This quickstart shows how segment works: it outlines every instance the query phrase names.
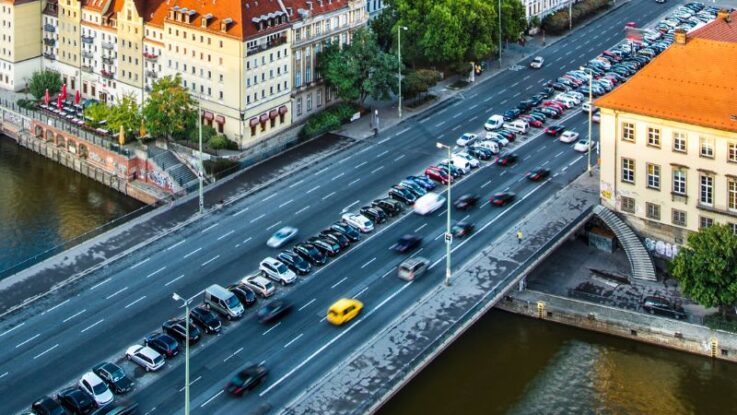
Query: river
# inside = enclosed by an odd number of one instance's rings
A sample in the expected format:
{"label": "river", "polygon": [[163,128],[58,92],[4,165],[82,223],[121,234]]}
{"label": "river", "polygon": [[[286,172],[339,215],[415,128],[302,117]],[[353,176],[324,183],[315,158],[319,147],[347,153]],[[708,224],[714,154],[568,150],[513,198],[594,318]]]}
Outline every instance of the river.
{"label": "river", "polygon": [[79,236],[141,207],[141,203],[24,148],[19,146],[9,138],[0,135],[0,272],[32,257]]}
{"label": "river", "polygon": [[718,361],[628,340],[510,314],[494,310],[481,319],[382,408],[378,415],[477,414],[615,414],[619,415],[664,414],[737,414],[735,399],[737,391],[737,365]]}

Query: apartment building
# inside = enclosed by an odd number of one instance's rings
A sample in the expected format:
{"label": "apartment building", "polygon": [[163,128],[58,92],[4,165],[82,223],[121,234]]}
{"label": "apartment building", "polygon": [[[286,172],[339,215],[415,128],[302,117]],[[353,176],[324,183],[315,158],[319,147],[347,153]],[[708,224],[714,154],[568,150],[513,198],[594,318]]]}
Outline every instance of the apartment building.
{"label": "apartment building", "polygon": [[[677,32],[675,43],[622,86],[595,102],[601,109],[601,203],[622,215],[640,234],[669,243],[684,244],[689,233],[717,223],[729,224],[737,233],[737,88],[731,80],[737,79],[737,45],[733,31],[706,26],[687,38],[685,32]],[[719,21],[711,24],[731,26],[728,15],[720,14]]]}
{"label": "apartment building", "polygon": [[349,43],[353,31],[366,25],[368,14],[361,0],[285,0],[289,17],[292,24],[292,101],[292,122],[298,122],[329,105],[335,100],[334,92],[325,86],[317,70],[317,56],[328,43],[334,43],[342,45]]}
{"label": "apartment building", "polygon": [[382,12],[385,7],[383,0],[365,0],[365,8],[369,19],[373,18],[377,16]]}
{"label": "apartment building", "polygon": [[40,16],[42,4],[41,0],[36,1],[26,0],[5,0],[0,2],[0,88],[18,91],[24,88],[31,73],[39,67],[41,60],[41,20]]}
{"label": "apartment building", "polygon": [[541,19],[547,15],[554,12],[563,7],[568,7],[570,3],[576,3],[578,0],[521,0],[524,6],[526,13],[526,18],[528,22],[534,17]]}

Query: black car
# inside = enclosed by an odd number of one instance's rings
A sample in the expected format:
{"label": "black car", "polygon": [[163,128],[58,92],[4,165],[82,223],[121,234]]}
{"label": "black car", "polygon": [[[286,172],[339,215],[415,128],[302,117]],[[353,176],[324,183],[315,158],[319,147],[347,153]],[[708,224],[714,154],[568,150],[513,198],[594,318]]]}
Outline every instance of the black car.
{"label": "black car", "polygon": [[290,304],[283,300],[276,300],[267,304],[259,310],[258,309],[257,316],[261,323],[268,323],[283,317],[290,312],[292,308]]}
{"label": "black car", "polygon": [[378,199],[374,200],[371,204],[373,207],[377,207],[381,209],[390,216],[395,216],[399,214],[403,211],[402,205],[396,201],[388,198]]}
{"label": "black car", "polygon": [[337,222],[331,225],[330,229],[341,232],[349,239],[353,242],[360,240],[360,231],[356,228],[351,225],[341,222]]}
{"label": "black car", "polygon": [[407,205],[411,205],[416,201],[416,197],[414,195],[404,188],[400,189],[395,188],[391,188],[388,192],[389,197],[399,201]]}
{"label": "black car", "polygon": [[458,222],[451,227],[451,232],[454,237],[461,238],[467,236],[474,231],[474,225],[470,223],[466,222]]}
{"label": "black car", "polygon": [[313,265],[323,265],[327,262],[327,258],[315,245],[308,243],[300,243],[294,246],[293,250],[302,257],[306,261]]}
{"label": "black car", "polygon": [[504,166],[508,166],[515,163],[518,159],[518,155],[511,153],[506,153],[508,154],[504,154],[497,158],[496,163],[497,165]]}
{"label": "black car", "polygon": [[351,242],[346,236],[339,232],[331,230],[324,230],[320,232],[320,236],[326,238],[339,244],[341,249],[345,249],[349,247]]}
{"label": "black car", "polygon": [[386,222],[387,218],[387,215],[382,209],[368,206],[364,206],[359,209],[360,213],[365,216],[369,219],[376,224],[380,224]]}
{"label": "black car", "polygon": [[170,336],[159,332],[156,332],[149,335],[144,338],[144,344],[158,352],[166,358],[171,358],[175,356],[179,353],[179,346],[176,340]]}
{"label": "black car", "polygon": [[532,96],[529,100],[532,104],[534,106],[540,105],[544,99],[545,100],[547,97],[547,95],[543,93],[539,93],[537,94]]}
{"label": "black car", "polygon": [[543,112],[542,112],[540,108],[535,109],[529,113],[529,115],[538,120],[542,122],[545,122],[549,117],[549,115],[548,115]]}
{"label": "black car", "polygon": [[299,275],[307,275],[311,270],[311,265],[306,261],[302,257],[296,253],[292,251],[283,251],[277,255],[277,259],[279,260],[289,267],[291,270]]}
{"label": "black car", "polygon": [[478,195],[472,194],[464,194],[457,199],[453,204],[456,209],[462,210],[466,210],[476,206],[479,199]]}
{"label": "black car", "polygon": [[516,195],[510,192],[504,192],[498,193],[493,195],[490,200],[490,204],[493,206],[505,206],[512,201],[513,201]]}
{"label": "black car", "polygon": [[543,107],[545,108],[540,108],[538,111],[543,114],[550,118],[556,119],[560,118],[561,114],[561,112],[557,110],[553,107]]}
{"label": "black car", "polygon": [[123,369],[113,363],[104,362],[93,367],[92,371],[105,382],[113,393],[118,394],[126,393],[133,389],[134,383],[126,374]]}
{"label": "black car", "polygon": [[495,132],[500,135],[507,139],[510,142],[514,142],[516,139],[516,133],[512,131],[503,128],[496,131]]}
{"label": "black car", "polygon": [[244,392],[253,390],[257,386],[262,383],[268,373],[267,369],[262,365],[250,365],[233,376],[228,383],[225,388],[226,391],[236,396],[241,396]]}
{"label": "black car", "polygon": [[86,393],[78,388],[69,388],[63,390],[57,395],[57,399],[62,406],[68,411],[73,414],[77,414],[84,415],[88,414],[95,409],[95,401]]}
{"label": "black car", "polygon": [[222,325],[221,321],[214,312],[200,305],[190,310],[190,317],[194,323],[200,326],[206,333],[211,334],[219,333]]}
{"label": "black car", "polygon": [[550,170],[545,168],[537,168],[533,170],[532,170],[526,174],[526,178],[532,181],[538,181],[548,177],[550,173]]}
{"label": "black car", "polygon": [[313,245],[320,251],[324,254],[330,256],[334,256],[338,255],[341,251],[340,245],[336,242],[325,237],[313,236],[308,239],[308,243]]}
{"label": "black car", "polygon": [[513,120],[521,114],[521,111],[517,109],[512,109],[503,113],[503,117],[504,121],[509,121]]}
{"label": "black car", "polygon": [[480,147],[471,147],[466,149],[466,152],[470,155],[480,160],[489,160],[493,155],[491,150]]}
{"label": "black car", "polygon": [[134,415],[138,414],[138,403],[133,403],[115,402],[117,403],[110,404],[96,410],[89,415]]}
{"label": "black car", "polygon": [[545,98],[549,98],[550,97],[554,94],[554,89],[549,85],[547,85],[542,89],[541,94],[546,96],[545,97]]}
{"label": "black car", "polygon": [[35,414],[40,415],[65,415],[66,413],[63,407],[57,402],[53,399],[47,396],[46,396],[39,399],[33,403],[31,408]]}
{"label": "black car", "polygon": [[449,164],[446,162],[442,162],[437,165],[438,169],[439,169],[447,174],[447,171],[450,170],[451,176],[455,178],[457,178],[461,177],[464,173],[458,168],[454,165],[453,164]]}
{"label": "black car", "polygon": [[420,246],[423,238],[413,234],[407,234],[400,238],[398,242],[393,247],[394,251],[401,253],[405,253],[413,250]]}
{"label": "black car", "polygon": [[[186,321],[182,318],[174,318],[169,320],[168,320],[162,324],[162,330],[165,334],[174,338],[178,341],[184,341],[186,337]],[[190,322],[189,329],[189,344],[191,345],[197,343],[201,337],[201,333],[198,327]]]}
{"label": "black car", "polygon": [[679,320],[683,320],[687,319],[687,315],[682,307],[671,303],[668,299],[655,296],[648,296],[643,299],[642,306],[643,310],[651,314],[655,314]]}
{"label": "black car", "polygon": [[538,105],[531,99],[525,99],[527,100],[520,101],[517,106],[517,110],[518,108],[522,113],[526,112],[536,105]]}
{"label": "black car", "polygon": [[228,290],[232,292],[236,296],[240,302],[244,307],[250,307],[256,303],[257,299],[255,292],[248,287],[244,285],[240,284],[236,284],[228,286]]}
{"label": "black car", "polygon": [[563,84],[558,82],[554,82],[552,85],[552,87],[553,89],[558,91],[567,92],[571,90],[572,89]]}
{"label": "black car", "polygon": [[563,125],[557,124],[559,125],[553,125],[548,127],[544,130],[547,135],[555,137],[559,136],[564,131],[566,127]]}

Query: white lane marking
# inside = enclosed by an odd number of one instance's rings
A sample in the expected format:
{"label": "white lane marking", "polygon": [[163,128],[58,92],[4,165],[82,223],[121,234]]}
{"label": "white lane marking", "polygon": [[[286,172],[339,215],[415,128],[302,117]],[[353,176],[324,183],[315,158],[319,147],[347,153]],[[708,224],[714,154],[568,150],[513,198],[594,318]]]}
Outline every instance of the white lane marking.
{"label": "white lane marking", "polygon": [[445,233],[442,233],[440,234],[433,239],[433,240],[437,240],[445,235],[443,234]]}
{"label": "white lane marking", "polygon": [[501,100],[500,105],[502,105],[507,104],[505,103],[509,100],[506,99],[502,101]]}
{"label": "white lane marking", "polygon": [[318,185],[312,188],[307,191],[306,190],[306,194],[308,194],[320,188],[320,185]]}
{"label": "white lane marking", "polygon": [[390,140],[393,137],[388,137],[383,139],[376,143],[378,144],[382,144]]}
{"label": "white lane marking", "polygon": [[218,223],[216,223],[202,230],[201,233],[204,233],[215,227],[219,225],[219,221]]}
{"label": "white lane marking", "polygon": [[203,267],[216,260],[221,256],[219,254],[201,264],[202,268]]}
{"label": "white lane marking", "polygon": [[268,334],[268,333],[282,324],[282,322],[280,322],[270,328],[264,332],[263,331],[262,336]]}
{"label": "white lane marking", "polygon": [[86,309],[84,309],[70,316],[63,320],[63,323],[65,323],[74,318],[86,312]]}
{"label": "white lane marking", "polygon": [[336,194],[336,192],[332,192],[327,195],[323,197],[322,196],[322,200],[325,200],[331,197]]}
{"label": "white lane marking", "polygon": [[383,279],[384,278],[394,271],[394,269],[391,269],[388,271],[384,274],[383,274],[381,278]]}
{"label": "white lane marking", "polygon": [[447,107],[445,108],[440,111],[436,113],[436,115],[440,115],[447,111],[448,108]]}
{"label": "white lane marking", "polygon": [[500,172],[500,176],[502,176],[506,174],[508,172],[506,170],[504,171],[501,173]]}
{"label": "white lane marking", "polygon": [[549,164],[550,161],[548,160],[541,165],[544,166],[548,164]]}
{"label": "white lane marking", "polygon": [[105,299],[108,300],[116,296],[121,293],[126,291],[128,288],[128,286],[126,286],[111,294],[106,297]]}
{"label": "white lane marking", "polygon": [[43,312],[42,314],[44,314],[48,312],[50,312],[56,309],[69,302],[71,300],[69,299],[66,300],[58,304]]}
{"label": "white lane marking", "polygon": [[524,156],[523,161],[529,160],[527,159],[531,158],[531,155],[529,155],[525,157]]}
{"label": "white lane marking", "polygon": [[537,152],[543,151],[546,147],[547,146],[543,146],[539,147],[536,151]]}
{"label": "white lane marking", "polygon": [[526,87],[525,90],[529,90],[533,88],[534,85],[530,85]]}
{"label": "white lane marking", "polygon": [[564,152],[565,151],[561,151],[555,155],[554,158],[556,158],[563,154]]}
{"label": "white lane marking", "polygon": [[252,241],[252,237],[248,237],[247,239],[243,240],[242,244],[243,243],[244,244],[250,241],[251,239]]}
{"label": "white lane marking", "polygon": [[284,345],[283,347],[286,348],[288,347],[299,339],[303,336],[303,333],[300,333],[299,335]]}
{"label": "white lane marking", "polygon": [[141,297],[135,300],[128,304],[124,307],[126,309],[132,306],[146,298],[145,294],[144,296]]}
{"label": "white lane marking", "polygon": [[585,156],[579,156],[578,158],[573,160],[573,161],[569,163],[569,166],[573,166],[573,164],[574,164],[582,159]]}
{"label": "white lane marking", "polygon": [[304,179],[302,179],[298,181],[289,186],[289,188],[293,188],[304,182]]}
{"label": "white lane marking", "polygon": [[94,285],[89,289],[92,290],[93,290],[98,287],[110,281],[111,279],[111,277],[109,277],[109,278]]}
{"label": "white lane marking", "polygon": [[96,322],[82,330],[81,329],[81,333],[83,333],[93,328],[98,325],[104,321],[104,319],[101,319]]}
{"label": "white lane marking", "polygon": [[139,266],[144,264],[150,260],[150,257],[147,258],[137,263],[130,267],[130,269],[134,269],[138,267]]}
{"label": "white lane marking", "polygon": [[390,152],[387,150],[377,155],[376,158],[379,158],[387,154],[388,153]]}
{"label": "white lane marking", "polygon": [[418,232],[422,229],[427,226],[427,223],[425,223],[420,226],[421,227],[416,228],[414,232]]}
{"label": "white lane marking", "polygon": [[361,269],[363,269],[367,267],[369,265],[376,260],[376,257],[373,258],[361,266]]}
{"label": "white lane marking", "polygon": [[39,333],[22,342],[15,346],[16,349],[34,340],[39,337],[40,337],[41,334]]}
{"label": "white lane marking", "polygon": [[529,79],[530,77],[530,75],[525,75],[527,76],[523,77],[523,81],[525,81]]}
{"label": "white lane marking", "polygon": [[182,240],[173,245],[167,248],[167,252],[168,251],[182,244],[187,240],[185,239],[186,240]]}
{"label": "white lane marking", "polygon": [[468,120],[469,122],[472,121],[473,121],[479,118],[479,116],[477,115],[473,117]]}
{"label": "white lane marking", "polygon": [[145,279],[147,279],[159,273],[165,269],[166,269],[166,266],[162,266],[161,268],[157,269],[157,270],[152,272],[145,277]]}
{"label": "white lane marking", "polygon": [[363,152],[367,151],[372,148],[371,146],[367,146],[360,150],[355,153],[356,155],[359,154],[363,153]]}
{"label": "white lane marking", "polygon": [[521,94],[522,93],[518,92],[514,94],[513,97],[514,98],[515,98],[521,95]]}
{"label": "white lane marking", "polygon": [[204,407],[208,404],[213,400],[221,395],[221,394],[225,391],[221,390],[219,392],[204,402],[200,407]]}
{"label": "white lane marking", "polygon": [[184,277],[184,274],[181,275],[173,279],[166,283],[165,282],[165,286],[168,286],[175,282]]}
{"label": "white lane marking", "polygon": [[383,165],[371,171],[371,174],[373,174],[379,171],[385,167]]}
{"label": "white lane marking", "polygon": [[230,355],[223,360],[223,362],[227,362],[228,360],[236,355],[242,351],[245,348],[241,347],[240,348]]}
{"label": "white lane marking", "polygon": [[339,281],[331,286],[331,290],[332,289],[336,287],[342,283],[347,280],[347,277],[345,277]]}
{"label": "white lane marking", "polygon": [[293,199],[291,199],[279,205],[279,208],[282,208],[288,205],[293,202]]}
{"label": "white lane marking", "polygon": [[360,291],[354,295],[353,294],[353,298],[357,298],[362,294],[367,291],[369,287],[367,286]]}
{"label": "white lane marking", "polygon": [[[196,379],[190,382],[190,386],[194,384],[196,382],[200,380],[202,376],[198,376]],[[179,390],[179,392],[182,392],[185,388],[185,386],[182,386]]]}
{"label": "white lane marking", "polygon": [[356,169],[358,169],[367,164],[367,162],[365,161],[359,164],[354,167]]}
{"label": "white lane marking", "polygon": [[38,354],[33,358],[34,360],[52,351],[58,347],[59,345],[58,343]]}
{"label": "white lane marking", "polygon": [[489,180],[486,182],[482,185],[481,184],[481,188],[483,188],[489,185],[490,183],[491,185],[491,180]]}
{"label": "white lane marking", "polygon": [[296,212],[295,211],[295,215],[298,215],[303,212],[310,208],[310,205],[308,205],[304,207]]}
{"label": "white lane marking", "polygon": [[[189,302],[193,301],[196,297],[200,296],[204,291],[204,289],[199,291],[198,292],[189,298],[188,299]],[[185,304],[182,304],[178,307],[180,308],[184,308],[185,306]]]}
{"label": "white lane marking", "polygon": [[403,154],[394,159],[395,162],[400,160],[406,156]]}
{"label": "white lane marking", "polygon": [[253,223],[263,218],[264,216],[265,218],[265,214],[262,214],[250,220],[249,223]]}
{"label": "white lane marking", "polygon": [[201,250],[203,248],[199,247],[201,248],[198,248],[193,251],[192,251],[184,256],[183,258],[187,258],[193,255]]}
{"label": "white lane marking", "polygon": [[329,169],[329,167],[326,167],[322,169],[317,172],[316,171],[316,175],[319,175],[323,173]]}
{"label": "white lane marking", "polygon": [[276,196],[276,193],[272,193],[271,195],[267,196],[266,197],[261,200],[263,201],[267,201]]}
{"label": "white lane marking", "polygon": [[559,57],[554,61],[556,62],[560,61],[562,58],[563,57]]}
{"label": "white lane marking", "polygon": [[277,222],[273,224],[266,228],[266,230],[270,230],[277,226],[278,226],[283,222],[281,221],[277,221]]}
{"label": "white lane marking", "polygon": [[244,208],[233,214],[235,215],[232,216],[237,216],[249,210],[249,207],[245,207],[247,208]]}
{"label": "white lane marking", "polygon": [[359,200],[357,200],[352,203],[348,205],[341,210],[341,213],[344,213],[350,210],[350,208],[356,205],[361,201]]}
{"label": "white lane marking", "polygon": [[520,81],[516,82],[513,84],[512,85],[513,88],[517,87],[519,84],[519,82]]}
{"label": "white lane marking", "polygon": [[445,215],[445,214],[447,211],[447,209],[446,209],[442,211],[436,216],[441,216]]}
{"label": "white lane marking", "polygon": [[235,230],[231,230],[217,238],[217,240],[221,240],[229,236],[235,232]]}
{"label": "white lane marking", "polygon": [[298,311],[301,311],[316,301],[316,299],[314,298],[308,302],[298,309]]}
{"label": "white lane marking", "polygon": [[412,282],[408,282],[383,301],[376,307],[371,310],[364,316],[348,327],[328,342],[314,352],[271,385],[258,395],[262,397],[280,384],[325,350],[356,327],[363,321],[369,317],[409,286]]}
{"label": "white lane marking", "polygon": [[359,177],[358,179],[356,179],[348,183],[349,186],[354,184],[361,180]]}
{"label": "white lane marking", "polygon": [[593,47],[592,47],[587,51],[589,52],[593,52],[595,48]]}
{"label": "white lane marking", "polygon": [[563,172],[565,172],[567,170],[569,166],[565,166],[560,170]]}
{"label": "white lane marking", "polygon": [[483,100],[483,102],[487,102],[491,100],[491,99],[494,97],[491,96],[487,97],[487,98]]}
{"label": "white lane marking", "polygon": [[476,108],[477,106],[478,108],[478,104],[475,104],[467,109],[472,110]]}
{"label": "white lane marking", "polygon": [[525,176],[521,176],[515,181],[518,182],[519,182],[523,180],[524,178],[525,180]]}
{"label": "white lane marking", "polygon": [[7,372],[5,372],[2,374],[0,374],[0,379],[1,379],[7,376],[9,372],[5,371]]}
{"label": "white lane marking", "polygon": [[345,172],[341,172],[341,173],[335,176],[330,180],[333,181],[334,181],[340,178],[345,175]]}
{"label": "white lane marking", "polygon": [[461,125],[457,125],[451,129],[451,131],[455,131],[461,128]]}
{"label": "white lane marking", "polygon": [[502,89],[497,92],[497,94],[501,94],[505,92],[506,90],[506,88]]}
{"label": "white lane marking", "polygon": [[419,255],[424,249],[425,248],[421,248],[419,249],[409,256],[412,257]]}
{"label": "white lane marking", "polygon": [[347,161],[353,157],[354,156],[350,155],[338,161],[339,164],[341,164],[346,161]]}
{"label": "white lane marking", "polygon": [[404,129],[395,134],[395,137],[400,135],[410,130],[410,127],[408,127]]}
{"label": "white lane marking", "polygon": [[444,125],[446,121],[445,120],[440,122],[436,124],[435,123],[435,127],[439,127],[443,125],[443,123]]}

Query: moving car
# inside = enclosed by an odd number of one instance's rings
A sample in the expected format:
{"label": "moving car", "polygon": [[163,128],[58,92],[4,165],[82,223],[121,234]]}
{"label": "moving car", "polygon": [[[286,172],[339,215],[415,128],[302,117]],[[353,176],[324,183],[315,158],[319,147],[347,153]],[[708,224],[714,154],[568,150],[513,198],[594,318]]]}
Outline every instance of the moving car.
{"label": "moving car", "polygon": [[92,372],[105,382],[114,394],[121,394],[129,392],[133,388],[134,383],[126,374],[123,369],[113,363],[103,362],[93,367]]}
{"label": "moving car", "polygon": [[270,257],[266,257],[259,265],[259,271],[268,278],[283,285],[292,284],[297,280],[296,274],[290,270],[287,266],[277,259]]}
{"label": "moving car", "polygon": [[442,207],[446,200],[445,198],[433,192],[429,192],[416,201],[414,205],[414,212],[420,215],[426,215],[431,213]]}
{"label": "moving car", "polygon": [[580,139],[582,140],[578,140],[574,146],[574,150],[578,152],[588,152],[590,147],[588,139]]}
{"label": "moving car", "polygon": [[110,404],[114,399],[113,394],[103,380],[93,372],[86,372],[81,378],[78,383],[79,387],[94,400],[97,406],[104,406]]}
{"label": "moving car", "polygon": [[458,238],[462,238],[472,233],[474,229],[474,225],[470,223],[461,221],[455,224],[451,227],[451,232],[453,236]]}
{"label": "moving car", "polygon": [[457,199],[453,204],[456,209],[462,210],[466,210],[476,206],[479,199],[479,196],[475,194],[464,194]]}
{"label": "moving car", "polygon": [[159,332],[154,332],[145,337],[144,338],[144,345],[151,348],[167,358],[172,358],[179,354],[179,346],[176,340],[170,336]]}
{"label": "moving car", "polygon": [[411,281],[420,276],[426,271],[429,265],[429,260],[421,257],[415,257],[407,259],[400,264],[398,268],[398,277],[402,279],[407,281]]}
{"label": "moving car", "polygon": [[220,320],[215,313],[205,307],[200,305],[190,310],[190,317],[192,322],[200,326],[206,333],[211,334],[219,333],[222,325]]}
{"label": "moving car", "polygon": [[292,251],[283,251],[277,255],[277,259],[278,259],[299,275],[307,275],[311,270],[311,265],[306,261],[302,257],[296,253]]}
{"label": "moving car", "polygon": [[514,200],[516,194],[509,192],[500,192],[502,193],[497,193],[492,196],[490,200],[490,204],[494,206],[505,206]]}
{"label": "moving car", "polygon": [[327,261],[327,257],[319,250],[312,244],[306,243],[301,243],[293,246],[293,251],[299,255],[308,262],[312,265],[324,265]]}
{"label": "moving car", "polygon": [[267,304],[260,309],[257,313],[258,320],[262,323],[269,323],[281,318],[286,315],[290,312],[292,308],[290,304],[283,300],[276,300]]}
{"label": "moving car", "polygon": [[225,387],[227,392],[236,396],[241,396],[244,392],[253,390],[257,386],[262,383],[267,376],[268,372],[264,365],[250,365],[237,373],[233,376]]}
{"label": "moving car", "polygon": [[126,350],[126,358],[144,368],[147,372],[159,370],[165,363],[164,357],[152,348],[140,345],[133,345]]}
{"label": "moving car", "polygon": [[[168,320],[162,324],[162,331],[166,334],[181,342],[185,341],[186,335],[186,321],[182,318],[175,318]],[[190,323],[189,328],[189,344],[191,345],[196,343],[200,340],[201,334],[197,326]]]}
{"label": "moving car", "polygon": [[264,277],[260,275],[255,275],[253,276],[246,277],[241,280],[242,284],[251,289],[263,298],[271,297],[275,292],[276,289],[271,281]]}
{"label": "moving car", "polygon": [[643,299],[642,306],[643,310],[651,314],[655,314],[679,320],[683,320],[687,319],[687,315],[682,307],[671,303],[668,299],[655,296],[648,296]]}
{"label": "moving car", "polygon": [[545,59],[541,56],[536,56],[530,63],[530,67],[534,69],[539,69],[543,66],[544,60]]}
{"label": "moving car", "polygon": [[329,307],[327,314],[327,321],[334,325],[341,325],[347,323],[359,314],[363,307],[363,303],[356,299],[342,298]]}
{"label": "moving car", "polygon": [[566,130],[568,131],[565,131],[560,135],[559,140],[564,143],[569,143],[573,142],[577,140],[579,136],[579,133],[570,130]]}
{"label": "moving car", "polygon": [[550,173],[550,170],[545,168],[537,168],[530,171],[526,174],[526,178],[532,181],[538,181],[544,179],[548,177]]}
{"label": "moving car", "polygon": [[517,161],[518,157],[516,154],[511,153],[507,153],[507,154],[502,155],[497,159],[496,164],[502,166],[508,166],[513,164]]}
{"label": "moving car", "polygon": [[91,397],[86,393],[78,388],[74,387],[65,389],[59,392],[57,396],[57,399],[62,406],[68,411],[73,414],[87,414],[95,408],[95,403]]}
{"label": "moving car", "polygon": [[413,234],[406,234],[400,238],[393,248],[395,252],[402,253],[406,253],[415,249],[421,245],[422,239],[420,236]]}
{"label": "moving car", "polygon": [[473,144],[476,140],[477,139],[477,135],[472,133],[465,133],[459,137],[456,142],[457,145],[463,147]]}
{"label": "moving car", "polygon": [[295,239],[298,233],[298,229],[296,228],[287,226],[282,228],[278,230],[271,236],[267,242],[267,246],[273,248],[279,248],[285,245],[294,239]]}
{"label": "moving car", "polygon": [[[364,216],[360,214],[350,213],[345,213],[341,217],[343,221],[349,225],[353,226],[360,230],[361,232],[366,233],[372,232],[374,230],[374,226],[373,222]],[[391,189],[392,191],[397,189]]]}
{"label": "moving car", "polygon": [[557,124],[559,125],[553,125],[548,127],[544,130],[545,134],[556,137],[560,135],[565,129],[564,125]]}

